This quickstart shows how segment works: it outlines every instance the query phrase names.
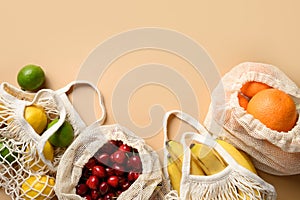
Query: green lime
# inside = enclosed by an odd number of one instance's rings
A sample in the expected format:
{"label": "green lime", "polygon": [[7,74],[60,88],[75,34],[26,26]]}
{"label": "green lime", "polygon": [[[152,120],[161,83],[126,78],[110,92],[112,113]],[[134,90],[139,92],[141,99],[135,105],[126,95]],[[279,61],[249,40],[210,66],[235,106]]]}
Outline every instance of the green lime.
{"label": "green lime", "polygon": [[[70,123],[66,121],[65,121],[59,129],[49,138],[49,142],[54,146],[59,147],[65,147],[69,146],[72,142],[74,138],[74,132],[72,127]],[[56,123],[58,122],[58,119],[54,119],[53,121],[48,124],[48,129]]]}
{"label": "green lime", "polygon": [[3,161],[3,158],[9,162],[10,163],[14,161],[15,159],[15,158],[10,152],[8,148],[6,147],[5,146],[2,141],[1,143],[0,141],[0,161]]}
{"label": "green lime", "polygon": [[45,81],[45,74],[43,70],[40,66],[34,65],[30,64],[32,65],[27,65],[22,68],[19,72],[17,76],[17,81],[20,87],[25,90],[32,91],[36,91],[42,87]]}

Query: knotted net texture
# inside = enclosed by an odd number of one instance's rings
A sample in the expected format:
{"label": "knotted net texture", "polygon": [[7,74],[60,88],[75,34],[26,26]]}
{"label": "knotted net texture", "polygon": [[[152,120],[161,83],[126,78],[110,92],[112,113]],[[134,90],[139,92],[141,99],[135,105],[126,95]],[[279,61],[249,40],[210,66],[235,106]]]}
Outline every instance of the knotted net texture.
{"label": "knotted net texture", "polygon": [[288,132],[279,132],[268,128],[258,120],[244,110],[239,104],[237,95],[242,85],[249,81],[255,81],[264,83],[272,87],[283,91],[291,96],[296,104],[299,112],[300,90],[296,84],[287,77],[284,73],[274,66],[266,64],[247,62],[242,63],[235,67],[222,77],[221,81],[212,93],[212,101],[204,123],[207,129],[217,137],[221,137],[240,149],[246,152],[252,157],[256,168],[271,174],[280,175],[291,175],[300,173],[300,119],[299,117],[293,129]]}
{"label": "knotted net texture", "polygon": [[[42,136],[36,133],[32,127],[27,122],[24,118],[24,110],[27,105],[34,105],[42,107],[45,111],[48,122],[60,116],[57,100],[60,100],[66,107],[67,114],[65,119],[70,122],[76,135],[80,132],[81,127],[74,123],[78,118],[74,111],[67,102],[58,98],[54,91],[48,90],[40,93],[37,98],[37,93],[28,93],[18,89],[7,83],[2,83],[0,89],[0,175],[0,187],[4,189],[7,195],[11,196],[12,199],[50,199],[54,197],[54,189],[56,168],[66,148],[54,147],[54,159],[50,162],[51,166],[45,164],[38,153],[38,144]],[[39,150],[43,151],[43,148]]]}

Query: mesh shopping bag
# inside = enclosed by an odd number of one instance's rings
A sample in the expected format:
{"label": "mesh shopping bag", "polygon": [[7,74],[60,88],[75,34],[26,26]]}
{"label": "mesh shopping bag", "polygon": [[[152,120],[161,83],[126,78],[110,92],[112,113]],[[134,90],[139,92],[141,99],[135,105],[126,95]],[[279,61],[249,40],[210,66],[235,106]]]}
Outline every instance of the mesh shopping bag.
{"label": "mesh shopping bag", "polygon": [[[300,173],[300,123],[299,112],[300,90],[296,84],[287,77],[284,73],[274,66],[266,64],[247,62],[242,63],[235,67],[222,77],[221,81],[212,93],[212,101],[204,123],[207,129],[217,137],[221,137],[231,143],[238,148],[246,152],[252,157],[256,168],[271,174],[280,175],[291,175]],[[261,82],[279,90],[283,91],[292,97],[298,108],[298,119],[295,126],[289,132],[279,132],[266,127],[266,126],[249,114],[239,105],[238,94],[242,86],[249,81]]]}
{"label": "mesh shopping bag", "polygon": [[[127,145],[135,149],[138,154],[141,161],[141,172],[137,179],[131,184],[129,188],[122,192],[117,198],[118,200],[141,199],[159,199],[163,190],[164,185],[160,185],[162,182],[162,174],[157,153],[150,148],[143,140],[127,129],[117,124],[100,126],[98,122],[96,121],[82,132],[66,151],[62,158],[58,168],[56,179],[55,191],[59,199],[74,200],[84,199],[83,195],[78,194],[76,190],[77,186],[83,181],[86,182],[84,175],[91,172],[86,168],[87,164],[91,159],[96,158],[99,153],[107,152],[103,150],[110,141],[117,141]],[[105,167],[116,169],[112,166],[112,163],[106,163]],[[103,176],[102,181],[108,181]],[[131,155],[126,154],[129,160]]]}
{"label": "mesh shopping bag", "polygon": [[[182,176],[180,186],[180,197],[176,192],[172,191],[164,197],[168,200],[182,199],[220,200],[225,200],[229,199],[234,200],[242,199],[263,200],[275,200],[277,195],[273,186],[267,183],[258,176],[247,169],[239,165],[231,155],[206,132],[201,134],[192,132],[187,132],[182,135],[181,142],[184,148],[184,154],[182,168]],[[223,170],[215,174],[207,176],[196,176],[190,174],[190,169],[191,153],[190,149],[187,145],[187,141],[197,142],[208,146],[216,151],[223,159],[227,163],[227,167]]]}
{"label": "mesh shopping bag", "polygon": [[[61,157],[65,150],[65,148],[56,147],[54,148],[47,142],[50,136],[58,130],[65,120],[71,124],[74,131],[75,138],[85,126],[79,115],[74,109],[65,92],[69,90],[72,85],[77,84],[89,84],[88,82],[73,82],[60,90],[56,91],[48,89],[43,89],[35,93],[29,93],[18,89],[7,83],[2,83],[0,87],[0,179],[0,186],[4,189],[6,193],[14,199],[50,199],[54,197],[54,193],[55,175],[57,167]],[[45,112],[47,123],[58,117],[58,121],[51,128],[44,130],[38,134],[36,130],[25,119],[24,115],[25,111],[29,107],[34,107]],[[39,120],[38,118],[33,120]]]}

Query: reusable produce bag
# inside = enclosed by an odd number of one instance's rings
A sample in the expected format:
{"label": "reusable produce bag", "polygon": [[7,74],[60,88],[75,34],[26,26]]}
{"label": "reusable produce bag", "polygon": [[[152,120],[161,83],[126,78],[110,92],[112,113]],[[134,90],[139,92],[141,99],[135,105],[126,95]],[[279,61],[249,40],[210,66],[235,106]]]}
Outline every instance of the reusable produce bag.
{"label": "reusable produce bag", "polygon": [[[179,110],[172,110],[167,112],[166,112],[164,116],[163,123],[164,142],[164,145],[169,141],[168,130],[168,121],[172,115],[176,116],[177,118],[190,125],[194,128],[201,133],[209,134],[200,123],[200,122],[188,114],[183,112]],[[164,176],[168,185],[169,188],[172,188],[171,187],[168,170],[167,169],[168,162],[167,160],[167,156],[169,153],[166,147],[167,146],[164,146],[164,168],[163,167]]]}
{"label": "reusable produce bag", "polygon": [[[85,129],[83,131],[70,146],[64,154],[59,164],[56,179],[55,191],[58,198],[62,200],[75,200],[84,199],[84,198],[76,194],[76,187],[81,177],[84,166],[94,154],[110,140],[116,140],[121,141],[131,147],[137,149],[142,163],[142,172],[132,185],[117,198],[118,200],[141,199],[159,199],[152,196],[155,190],[162,181],[162,174],[159,159],[157,153],[148,146],[142,138],[140,138],[124,127],[117,124],[101,126],[98,121],[96,121]],[[160,191],[156,194],[159,195]]]}
{"label": "reusable produce bag", "polygon": [[[214,140],[210,135],[205,132],[201,134],[192,132],[185,132],[181,138],[181,142],[185,150],[184,153],[182,168],[182,176],[180,188],[180,197],[177,197],[177,192],[170,192],[166,197],[166,199],[185,199],[220,200],[225,200],[230,199],[235,200],[241,199],[242,194],[246,199],[259,200],[275,200],[277,195],[273,186],[267,183],[258,176],[238,164],[223,147]],[[224,170],[216,174],[205,176],[196,176],[190,174],[190,158],[191,153],[190,148],[186,145],[187,140],[190,140],[201,143],[215,149],[228,165]]]}
{"label": "reusable produce bag", "polygon": [[274,66],[266,64],[248,62],[242,63],[235,67],[222,77],[222,79],[212,93],[212,101],[207,115],[204,124],[207,129],[217,137],[221,137],[238,148],[246,152],[252,157],[256,168],[271,174],[280,175],[291,175],[300,173],[300,116],[293,129],[287,132],[279,132],[268,128],[258,120],[246,112],[239,104],[238,93],[243,85],[247,82],[252,81],[261,82],[286,93],[291,96],[297,105],[299,115],[300,90],[295,83],[288,78],[284,73]]}
{"label": "reusable produce bag", "polygon": [[[72,82],[72,83],[58,91],[54,91],[49,89],[43,89],[35,93],[29,93],[21,90],[7,83],[2,83],[0,87],[0,178],[0,187],[4,188],[5,192],[14,199],[51,199],[54,195],[55,173],[60,159],[66,148],[54,148],[54,158],[52,162],[46,159],[43,151],[46,141],[58,130],[65,120],[69,122],[74,130],[75,138],[85,126],[85,125],[71,104],[66,94],[70,87],[76,84],[90,84],[84,81]],[[48,122],[59,117],[59,121],[39,135],[24,118],[24,111],[26,107],[34,105],[41,108],[45,111]]]}

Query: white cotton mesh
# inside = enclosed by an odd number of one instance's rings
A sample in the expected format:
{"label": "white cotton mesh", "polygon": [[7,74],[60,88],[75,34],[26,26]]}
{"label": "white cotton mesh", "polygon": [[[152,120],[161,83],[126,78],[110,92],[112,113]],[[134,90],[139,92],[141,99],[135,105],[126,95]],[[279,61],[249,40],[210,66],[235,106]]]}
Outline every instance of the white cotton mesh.
{"label": "white cotton mesh", "polygon": [[[0,153],[0,187],[4,189],[5,193],[13,199],[51,199],[55,196],[53,186],[54,188],[56,169],[65,149],[65,148],[54,147],[54,158],[52,162],[54,169],[50,168],[45,164],[43,162],[38,154],[37,145],[41,136],[34,132],[32,128],[28,131],[28,125],[24,118],[23,113],[20,113],[20,109],[26,102],[29,103],[35,98],[36,93],[28,93],[18,89],[6,83],[2,83],[0,90]],[[57,106],[57,98],[55,98],[49,93],[42,93],[36,100],[35,104],[42,107],[45,111],[49,122],[59,116],[59,110]],[[61,100],[66,106],[66,111],[67,113],[66,120],[70,122],[77,136],[82,128],[77,125],[74,121],[79,121],[78,116],[74,117],[75,112],[72,107],[68,106],[68,102]],[[31,177],[35,177],[35,181],[32,181],[32,185],[29,187],[26,180]],[[27,184],[27,189],[25,190],[21,189],[26,186]],[[3,153],[4,151],[9,153]]]}
{"label": "white cotton mesh", "polygon": [[258,120],[244,110],[239,104],[237,95],[242,85],[249,81],[254,81],[261,82],[285,92],[291,96],[299,108],[300,98],[300,90],[296,84],[292,81],[282,72],[277,68],[271,65],[247,62],[248,63],[242,63],[223,76],[221,81],[212,93],[212,101],[204,123],[207,129],[217,137],[221,137],[240,149],[248,153],[253,159],[256,168],[271,174],[280,175],[291,175],[300,173],[300,116],[293,129],[288,132],[279,132],[268,128]]}
{"label": "white cotton mesh", "polygon": [[63,156],[57,171],[57,182],[55,188],[56,193],[59,199],[66,200],[77,200],[84,199],[75,193],[75,188],[81,176],[83,167],[92,156],[109,140],[121,140],[123,143],[135,148],[138,150],[141,160],[143,169],[142,173],[136,181],[131,185],[129,189],[123,192],[118,198],[118,200],[139,199],[161,199],[157,197],[165,190],[165,184],[161,185],[162,179],[162,174],[158,156],[150,147],[145,144],[144,140],[130,133],[123,127],[116,125],[104,126],[100,126],[96,123],[94,123],[85,130],[78,137],[67,150]]}

